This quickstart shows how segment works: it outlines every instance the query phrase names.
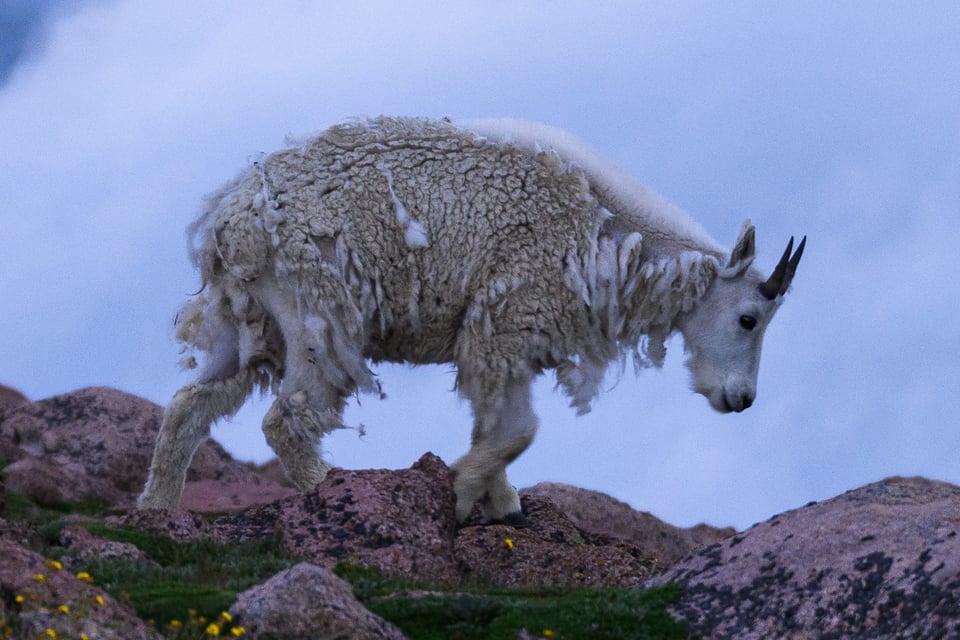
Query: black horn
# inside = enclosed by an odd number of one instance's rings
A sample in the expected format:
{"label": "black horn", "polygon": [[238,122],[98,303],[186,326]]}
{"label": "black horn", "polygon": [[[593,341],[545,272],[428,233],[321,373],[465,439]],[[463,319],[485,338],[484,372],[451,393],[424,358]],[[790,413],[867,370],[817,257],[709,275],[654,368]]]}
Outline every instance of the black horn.
{"label": "black horn", "polygon": [[795,253],[791,254],[793,247],[794,237],[790,238],[786,249],[772,274],[767,281],[759,285],[759,289],[762,295],[768,299],[772,300],[778,296],[785,294],[791,283],[805,246],[806,237],[804,235]]}

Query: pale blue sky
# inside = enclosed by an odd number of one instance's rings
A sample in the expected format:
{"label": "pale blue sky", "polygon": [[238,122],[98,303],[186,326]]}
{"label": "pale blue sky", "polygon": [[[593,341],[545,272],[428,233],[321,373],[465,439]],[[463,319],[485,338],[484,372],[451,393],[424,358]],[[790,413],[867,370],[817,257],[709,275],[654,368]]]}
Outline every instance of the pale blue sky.
{"label": "pale blue sky", "polygon": [[[164,404],[191,375],[178,370],[172,323],[176,308],[199,284],[186,256],[184,231],[204,196],[240,170],[251,156],[278,148],[286,135],[318,130],[354,115],[511,116],[547,122],[575,133],[663,196],[684,208],[724,244],[732,244],[744,216],[757,224],[760,266],[771,268],[789,235],[809,235],[807,251],[787,302],[767,334],[756,405],[744,414],[721,416],[688,390],[679,337],[671,342],[666,369],[625,374],[585,417],[576,418],[547,376],[536,389],[542,428],[532,448],[510,468],[519,487],[550,479],[599,489],[677,524],[745,525],[892,474],[921,475],[960,483],[960,341],[956,255],[960,226],[960,4],[954,2],[748,2],[698,3],[582,2],[299,2],[87,0],[51,16],[16,49],[10,17],[25,1],[0,7],[0,53],[17,52],[0,77],[0,314],[0,379],[37,399],[91,385],[110,385]],[[379,370],[388,399],[352,402],[347,421],[366,424],[367,436],[341,431],[325,442],[329,459],[345,467],[406,467],[428,449],[451,462],[468,447],[470,410],[453,395],[449,369],[382,366]],[[231,422],[216,426],[213,435],[239,458],[263,460],[270,454],[258,427],[263,403],[252,403]]]}

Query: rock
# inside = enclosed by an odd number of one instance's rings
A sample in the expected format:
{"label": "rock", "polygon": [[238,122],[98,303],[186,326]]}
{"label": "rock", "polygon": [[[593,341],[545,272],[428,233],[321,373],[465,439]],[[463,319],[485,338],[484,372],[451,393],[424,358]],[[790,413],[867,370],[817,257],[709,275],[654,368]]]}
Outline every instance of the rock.
{"label": "rock", "polygon": [[350,585],[324,567],[304,562],[296,565],[276,575],[263,584],[255,586],[240,594],[229,612],[234,618],[235,622],[247,629],[243,637],[256,638],[350,638],[354,640],[399,640],[405,637],[396,627],[365,609],[354,596]]}
{"label": "rock", "polygon": [[455,502],[450,471],[440,459],[428,452],[408,470],[332,470],[313,492],[297,495],[220,518],[212,523],[193,515],[160,511],[142,511],[108,520],[115,525],[129,526],[183,540],[206,536],[225,542],[278,538],[295,558],[330,568],[341,562],[377,567],[382,573],[428,583],[458,586],[463,581],[501,586],[636,586],[651,576],[658,560],[637,545],[620,538],[581,530],[547,498],[526,494],[521,500],[531,526],[520,530],[506,525],[468,526],[456,531]]}
{"label": "rock", "polygon": [[[22,393],[8,386],[0,384],[0,424],[2,424],[5,414],[9,412],[19,405],[29,402],[29,399]],[[16,448],[13,444],[0,437],[0,467],[9,462],[17,459]]]}
{"label": "rock", "polygon": [[[8,540],[0,539],[0,595],[0,618],[10,620],[15,613],[18,621],[15,638],[52,637],[47,630],[53,630],[55,637],[79,638],[83,632],[88,638],[134,640],[159,640],[162,636],[135,616],[133,612],[99,588],[74,576],[69,572],[49,565],[44,557]],[[23,597],[23,602],[15,602],[18,595]]]}
{"label": "rock", "polygon": [[258,476],[264,478],[284,487],[291,487],[292,485],[286,475],[285,469],[279,459],[274,457],[262,464],[247,463]]}
{"label": "rock", "polygon": [[24,522],[0,518],[0,539],[2,539],[14,542],[21,546],[29,548],[39,548],[43,546],[44,541],[34,527]]}
{"label": "rock", "polygon": [[636,511],[630,506],[603,493],[559,483],[544,482],[521,491],[521,495],[547,497],[581,529],[592,533],[619,537],[638,547],[645,556],[656,557],[661,566],[669,566],[698,547],[716,542],[735,534],[736,530],[731,527],[718,528],[703,524],[687,529],[681,528],[668,524],[648,513]]}
{"label": "rock", "polygon": [[689,622],[691,632],[707,638],[735,638],[744,639],[780,637],[855,638],[933,638],[960,637],[960,487],[920,478],[889,478],[828,500],[778,515],[734,537],[699,550],[647,584],[678,583],[684,591],[672,611]]}
{"label": "rock", "polygon": [[[130,543],[112,541],[95,535],[83,527],[75,526],[68,526],[63,529],[59,536],[60,545],[71,552],[70,560],[75,563],[95,560],[126,559],[144,563],[150,561],[147,555],[137,547]],[[68,559],[64,558],[65,564]]]}
{"label": "rock", "polygon": [[24,394],[17,390],[4,384],[0,384],[0,419],[2,419],[3,414],[9,410],[21,404],[29,402],[29,400]]}
{"label": "rock", "polygon": [[455,544],[455,554],[466,582],[505,587],[526,586],[532,587],[551,586],[598,587],[609,586],[635,587],[651,576],[655,560],[638,547],[618,538],[599,536],[580,530],[568,516],[558,509],[550,499],[535,495],[523,495],[520,502],[531,526],[520,529],[504,525],[469,526],[459,530]]}
{"label": "rock", "polygon": [[5,468],[10,489],[43,506],[55,506],[86,501],[94,501],[104,504],[114,504],[122,500],[125,494],[119,490],[109,478],[99,477],[88,474],[82,465],[74,462],[61,465],[54,462],[47,462],[31,455],[26,455]]}
{"label": "rock", "polygon": [[[130,509],[144,485],[163,411],[159,405],[115,389],[99,387],[89,388],[31,403],[23,403],[6,412],[0,425],[0,454],[16,462],[7,468],[9,488],[46,504],[93,500],[100,501],[115,509]],[[261,477],[249,466],[237,462],[216,442],[207,439],[197,451],[188,473],[188,481],[210,481],[258,487],[260,497],[267,499],[280,494],[270,481]],[[247,505],[256,499],[236,489],[228,490],[236,498],[214,506],[219,508],[232,503]],[[16,463],[26,459],[23,470]]]}
{"label": "rock", "polygon": [[109,388],[89,388],[20,406],[7,414],[0,428],[0,438],[13,442],[22,452],[56,465],[78,464],[91,476],[107,479],[121,491],[132,492],[141,488],[146,476],[146,471],[162,412],[160,407],[144,400]]}
{"label": "rock", "polygon": [[[216,443],[206,442],[192,464],[182,505],[197,512],[228,513],[212,522],[196,513],[149,510],[105,518],[107,526],[127,526],[183,541],[206,537],[224,543],[274,538],[303,563],[244,593],[233,609],[253,637],[320,637],[327,632],[348,637],[401,637],[399,631],[361,608],[345,584],[327,571],[339,562],[376,566],[384,574],[440,585],[631,587],[678,583],[683,592],[671,610],[688,622],[691,634],[712,638],[814,637],[828,638],[960,637],[960,487],[918,478],[892,478],[775,517],[740,534],[703,525],[690,529],[676,529],[603,494],[548,482],[520,492],[529,528],[498,525],[456,527],[451,472],[438,457],[427,453],[408,470],[334,470],[312,491],[302,495],[267,477],[278,470],[274,461],[263,472],[236,462]],[[162,411],[157,405],[112,389],[93,388],[37,402],[24,401],[0,410],[0,456],[7,465],[0,480],[0,515],[10,490],[45,504],[99,499],[116,509],[130,508],[144,481]],[[105,605],[93,604],[102,592],[63,571],[51,571],[42,557],[25,548],[50,548],[34,525],[0,519],[0,618],[18,617],[17,637],[33,638],[51,628],[61,637],[158,638],[124,606],[103,595]],[[66,526],[59,541],[70,559],[122,557],[149,562],[135,547],[98,538],[79,526]],[[662,575],[650,578],[665,562],[686,553]],[[21,612],[15,594],[32,595]],[[42,585],[31,577],[48,570]]]}
{"label": "rock", "polygon": [[223,542],[223,538],[210,523],[201,516],[188,512],[157,509],[133,510],[122,516],[112,516],[105,518],[104,524],[114,528],[128,527],[156,535],[161,535],[178,542],[187,542],[206,537]]}
{"label": "rock", "polygon": [[202,513],[218,513],[239,511],[255,505],[266,504],[297,494],[296,490],[255,476],[251,481],[241,482],[229,482],[221,480],[199,480],[186,483],[180,505],[181,510]]}
{"label": "rock", "polygon": [[452,551],[455,526],[455,499],[450,471],[438,457],[427,452],[411,468],[402,470],[332,470],[314,491],[284,499],[268,508],[255,509],[241,517],[225,522],[244,529],[250,524],[254,529],[262,527],[261,522],[273,523],[273,531],[295,557],[330,568],[342,561],[364,565],[375,565],[387,574],[408,576],[435,582],[454,583],[459,580]]}

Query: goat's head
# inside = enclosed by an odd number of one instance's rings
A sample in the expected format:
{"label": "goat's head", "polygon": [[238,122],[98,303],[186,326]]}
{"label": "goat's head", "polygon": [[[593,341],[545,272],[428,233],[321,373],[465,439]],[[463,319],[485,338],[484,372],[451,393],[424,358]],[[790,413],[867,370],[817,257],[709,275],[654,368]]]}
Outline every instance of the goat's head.
{"label": "goat's head", "polygon": [[805,246],[805,236],[793,253],[793,237],[772,274],[766,279],[751,267],[755,254],[755,229],[747,219],[726,265],[722,266],[717,276],[694,308],[677,319],[677,325],[683,336],[688,357],[687,365],[691,372],[693,390],[705,396],[713,408],[720,412],[743,411],[752,405],[756,396],[758,371],[764,333],[789,288]]}

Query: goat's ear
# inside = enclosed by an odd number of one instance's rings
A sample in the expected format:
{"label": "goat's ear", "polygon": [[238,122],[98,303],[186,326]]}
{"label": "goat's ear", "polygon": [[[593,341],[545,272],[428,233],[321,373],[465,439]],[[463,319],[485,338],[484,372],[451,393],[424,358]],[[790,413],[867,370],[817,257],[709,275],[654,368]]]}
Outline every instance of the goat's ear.
{"label": "goat's ear", "polygon": [[741,275],[752,264],[756,252],[755,229],[749,218],[744,221],[738,238],[727,263],[721,270],[719,275],[722,277],[735,277]]}

